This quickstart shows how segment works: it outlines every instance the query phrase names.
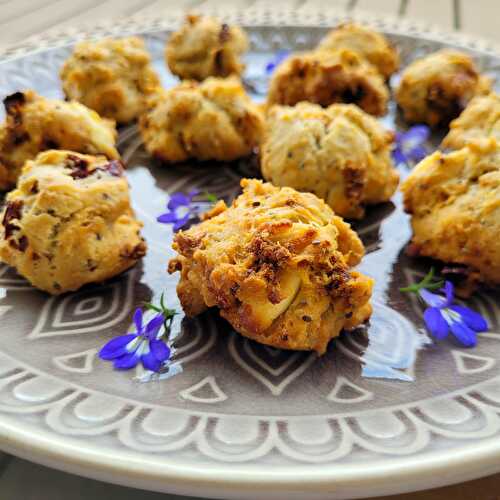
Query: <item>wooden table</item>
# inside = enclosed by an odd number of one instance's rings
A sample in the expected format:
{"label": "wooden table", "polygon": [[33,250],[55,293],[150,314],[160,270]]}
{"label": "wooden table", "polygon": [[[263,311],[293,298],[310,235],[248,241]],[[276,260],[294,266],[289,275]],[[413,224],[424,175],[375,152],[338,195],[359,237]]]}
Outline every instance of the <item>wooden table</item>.
{"label": "wooden table", "polygon": [[[69,26],[91,25],[95,20],[120,19],[128,16],[149,15],[159,16],[173,8],[198,8],[219,3],[245,8],[249,6],[268,5],[268,0],[0,0],[0,48],[23,42],[29,37],[46,31],[59,30]],[[500,31],[497,26],[500,15],[500,0],[272,0],[272,4],[298,8],[307,4],[322,5],[350,12],[359,10],[375,12],[378,16],[389,15],[421,20],[448,30],[456,30],[491,39],[500,44]],[[0,500],[101,500],[182,500],[179,496],[157,494],[107,484],[59,472],[0,453]],[[394,500],[500,500],[500,474],[487,478],[450,487],[411,494],[387,497]]]}

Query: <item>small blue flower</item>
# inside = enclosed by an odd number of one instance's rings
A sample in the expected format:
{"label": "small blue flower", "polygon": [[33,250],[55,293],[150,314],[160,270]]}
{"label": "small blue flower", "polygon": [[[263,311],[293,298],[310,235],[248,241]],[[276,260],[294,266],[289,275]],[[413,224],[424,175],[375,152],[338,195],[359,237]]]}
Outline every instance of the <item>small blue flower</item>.
{"label": "small blue flower", "polygon": [[394,162],[398,165],[402,163],[406,164],[420,162],[428,153],[428,152],[424,145],[430,135],[430,128],[425,125],[418,125],[411,127],[406,133],[396,132],[395,139],[395,147],[392,153]]}
{"label": "small blue flower", "polygon": [[182,193],[178,192],[172,194],[167,205],[168,212],[165,213],[156,218],[159,223],[173,224],[174,231],[176,231],[183,227],[189,220],[199,215],[199,206],[193,203],[193,198],[199,194],[199,190],[193,190],[186,195]]}
{"label": "small blue flower", "polygon": [[487,321],[479,314],[466,307],[453,304],[454,296],[454,288],[452,282],[446,281],[444,286],[441,290],[445,296],[433,293],[423,287],[417,292],[424,302],[429,306],[424,312],[424,320],[427,327],[430,332],[436,339],[441,340],[448,336],[450,330],[459,342],[468,347],[474,347],[477,343],[477,333],[487,331],[488,327]]}
{"label": "small blue flower", "polygon": [[270,75],[276,68],[282,62],[289,56],[290,52],[289,50],[278,50],[274,55],[272,59],[268,62],[265,68],[265,71],[266,75]]}
{"label": "small blue flower", "polygon": [[165,321],[165,316],[162,314],[158,314],[149,321],[145,327],[143,324],[143,311],[139,308],[137,308],[133,317],[137,332],[119,336],[106,343],[99,353],[99,357],[104,360],[113,361],[115,369],[126,370],[133,368],[141,361],[145,369],[158,372],[165,362],[170,358],[171,350],[161,338],[160,331]]}

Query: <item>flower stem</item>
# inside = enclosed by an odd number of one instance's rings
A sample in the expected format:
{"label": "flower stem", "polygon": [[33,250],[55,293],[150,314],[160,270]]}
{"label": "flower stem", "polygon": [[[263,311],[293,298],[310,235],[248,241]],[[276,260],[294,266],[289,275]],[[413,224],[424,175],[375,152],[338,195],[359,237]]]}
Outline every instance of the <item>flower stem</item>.
{"label": "flower stem", "polygon": [[408,287],[403,287],[399,289],[402,292],[414,293],[418,294],[421,289],[436,290],[442,288],[444,281],[442,280],[434,281],[435,271],[432,266],[430,270],[427,274],[420,282],[407,286]]}

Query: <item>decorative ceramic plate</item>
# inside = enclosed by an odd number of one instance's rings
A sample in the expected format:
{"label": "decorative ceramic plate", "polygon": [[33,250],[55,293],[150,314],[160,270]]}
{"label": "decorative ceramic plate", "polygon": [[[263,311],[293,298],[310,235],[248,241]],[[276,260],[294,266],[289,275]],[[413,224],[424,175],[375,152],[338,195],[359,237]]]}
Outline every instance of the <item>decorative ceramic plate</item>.
{"label": "decorative ceramic plate", "polygon": [[[177,315],[173,328],[175,358],[168,373],[146,383],[144,372],[117,372],[96,357],[97,349],[113,336],[129,330],[134,309],[145,301],[156,301],[165,290],[168,306],[180,309],[175,290],[177,276],[166,275],[167,260],[173,256],[171,227],[156,223],[156,216],[163,212],[169,193],[197,188],[229,201],[238,194],[240,177],[259,175],[252,162],[162,167],[147,157],[135,126],[121,130],[119,146],[125,161],[136,212],[143,221],[150,252],[140,265],[108,283],[56,298],[36,291],[10,268],[0,267],[0,379],[0,448],[59,469],[140,488],[220,498],[354,498],[429,488],[500,471],[500,342],[498,293],[479,293],[467,302],[489,320],[490,332],[480,335],[478,347],[467,350],[450,339],[435,345],[427,335],[422,319],[422,304],[398,289],[421,278],[429,270],[429,262],[408,258],[404,251],[411,234],[407,215],[403,213],[399,194],[389,203],[373,208],[363,222],[355,225],[368,250],[360,269],[375,278],[374,315],[369,325],[333,341],[323,358],[310,353],[278,351],[252,342],[237,334],[213,311],[191,320]],[[61,96],[58,70],[79,35],[46,39],[5,56],[0,66],[0,97],[19,89],[32,88],[46,96]],[[278,26],[270,17],[235,19],[247,25],[252,42],[246,80],[261,85],[265,65],[278,48],[301,49],[312,47],[337,19],[323,14],[301,18],[298,12],[291,21],[304,26]],[[124,23],[91,36],[142,32],[166,87],[176,80],[166,72],[162,55],[169,25],[179,20]],[[400,49],[404,63],[447,45],[437,34],[375,22]],[[482,70],[494,76],[500,75],[500,58],[487,50],[447,36],[448,43],[473,52]],[[393,108],[383,121],[389,128],[400,128]]]}

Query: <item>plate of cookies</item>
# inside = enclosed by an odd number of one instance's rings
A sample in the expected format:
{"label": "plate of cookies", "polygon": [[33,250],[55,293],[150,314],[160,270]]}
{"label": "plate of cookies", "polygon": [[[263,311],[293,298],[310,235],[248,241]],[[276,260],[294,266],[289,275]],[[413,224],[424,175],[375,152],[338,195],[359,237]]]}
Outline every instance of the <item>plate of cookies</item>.
{"label": "plate of cookies", "polygon": [[319,13],[301,19],[228,13],[220,17],[196,13],[159,20],[127,20],[106,29],[41,39],[1,58],[0,88],[4,109],[0,131],[0,423],[0,449],[60,469],[106,481],[156,491],[222,498],[359,498],[413,491],[480,477],[500,470],[500,240],[500,95],[500,55],[484,44],[386,20],[350,19]]}

